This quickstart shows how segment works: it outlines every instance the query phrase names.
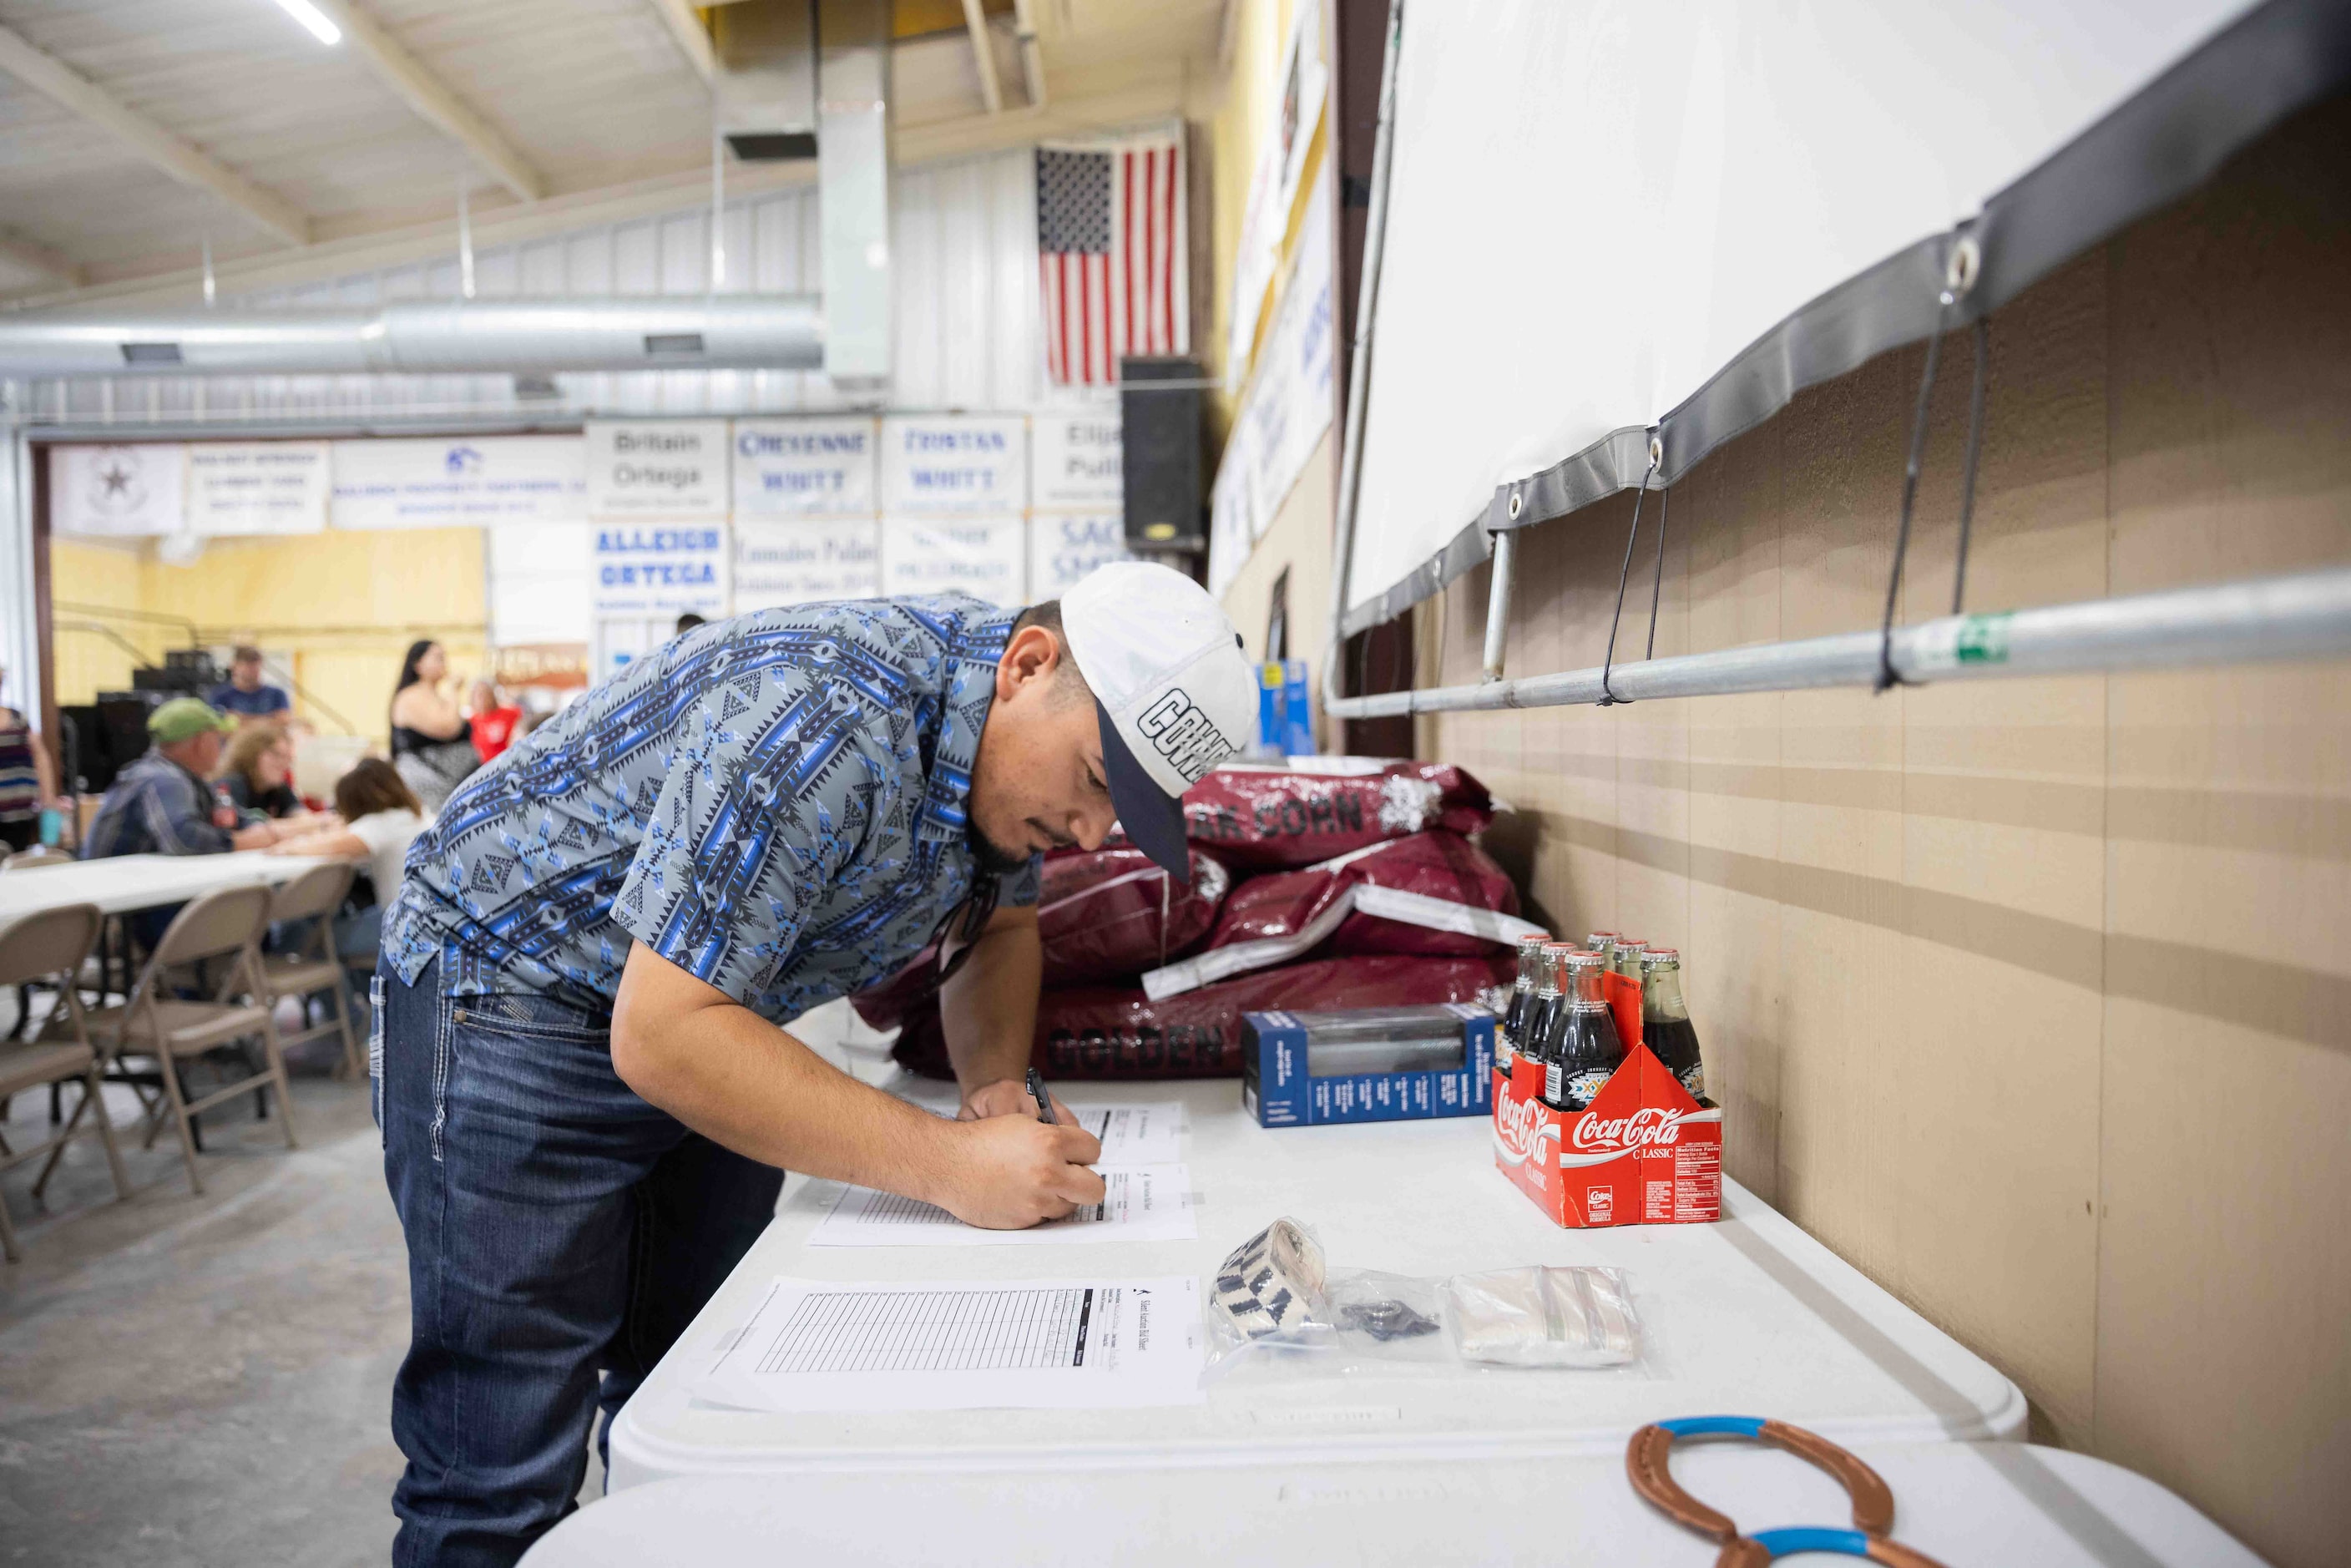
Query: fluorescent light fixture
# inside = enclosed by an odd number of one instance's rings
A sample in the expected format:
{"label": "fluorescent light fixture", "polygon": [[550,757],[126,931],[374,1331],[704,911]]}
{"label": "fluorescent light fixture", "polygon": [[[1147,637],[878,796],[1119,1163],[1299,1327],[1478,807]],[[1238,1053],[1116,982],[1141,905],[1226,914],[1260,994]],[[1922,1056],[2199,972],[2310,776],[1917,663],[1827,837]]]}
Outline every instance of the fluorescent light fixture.
{"label": "fluorescent light fixture", "polygon": [[338,44],[342,37],[341,29],[310,0],[276,0],[279,6],[323,45],[331,46]]}

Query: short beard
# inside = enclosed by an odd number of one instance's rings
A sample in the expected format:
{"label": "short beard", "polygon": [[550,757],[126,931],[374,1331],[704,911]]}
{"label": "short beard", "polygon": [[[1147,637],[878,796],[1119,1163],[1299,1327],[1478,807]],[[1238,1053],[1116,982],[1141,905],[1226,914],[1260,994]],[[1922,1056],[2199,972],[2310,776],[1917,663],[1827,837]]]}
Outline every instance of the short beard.
{"label": "short beard", "polygon": [[1016,853],[1007,851],[988,838],[974,821],[967,826],[967,840],[976,862],[982,871],[999,876],[1008,875],[1026,869],[1031,857],[1025,852]]}

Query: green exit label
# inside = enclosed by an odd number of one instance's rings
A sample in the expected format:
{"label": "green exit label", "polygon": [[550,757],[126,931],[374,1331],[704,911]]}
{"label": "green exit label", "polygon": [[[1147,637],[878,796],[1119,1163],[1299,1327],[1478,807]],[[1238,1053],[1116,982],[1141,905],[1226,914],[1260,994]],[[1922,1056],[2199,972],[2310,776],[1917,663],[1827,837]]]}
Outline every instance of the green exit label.
{"label": "green exit label", "polygon": [[1959,664],[2006,663],[2009,653],[2008,627],[2011,612],[1969,616],[1962,622],[1956,637],[1954,655]]}

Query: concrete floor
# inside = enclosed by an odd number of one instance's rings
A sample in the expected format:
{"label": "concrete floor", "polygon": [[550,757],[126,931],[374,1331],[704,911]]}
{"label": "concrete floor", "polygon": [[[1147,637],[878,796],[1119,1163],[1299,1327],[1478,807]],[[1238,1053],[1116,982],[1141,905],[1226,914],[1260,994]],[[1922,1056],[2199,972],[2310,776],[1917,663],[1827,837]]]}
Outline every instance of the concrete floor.
{"label": "concrete floor", "polygon": [[[408,1333],[404,1248],[383,1180],[366,1083],[304,1075],[294,1082],[298,1151],[286,1150],[277,1121],[254,1122],[248,1100],[206,1115],[205,1195],[193,1197],[169,1134],[152,1150],[125,1147],[137,1195],[118,1205],[96,1140],[78,1140],[41,1210],[29,1198],[36,1165],[0,1176],[0,1196],[19,1228],[25,1260],[0,1268],[0,1563],[288,1565],[319,1568],[386,1562],[395,1525],[388,1500],[402,1464],[388,1431],[389,1388]],[[3,1126],[18,1148],[45,1135],[46,1093],[18,1097]],[[794,1027],[834,1061],[854,1028],[831,1008]],[[133,1120],[128,1090],[109,1091],[118,1124]],[[584,1499],[602,1491],[591,1452]],[[860,1038],[868,1063],[877,1037]]]}

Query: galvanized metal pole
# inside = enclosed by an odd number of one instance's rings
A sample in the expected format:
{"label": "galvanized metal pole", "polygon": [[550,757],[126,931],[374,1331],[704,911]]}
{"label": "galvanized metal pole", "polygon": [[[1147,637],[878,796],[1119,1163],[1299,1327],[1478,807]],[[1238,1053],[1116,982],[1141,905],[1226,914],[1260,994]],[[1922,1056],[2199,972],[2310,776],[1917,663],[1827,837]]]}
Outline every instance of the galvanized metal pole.
{"label": "galvanized metal pole", "polygon": [[1489,683],[1501,679],[1504,670],[1509,622],[1513,590],[1516,529],[1495,534],[1483,657],[1483,678]]}
{"label": "galvanized metal pole", "polygon": [[[2351,568],[2055,606],[1942,618],[1894,632],[1890,656],[1896,674],[1909,684],[2334,657],[2351,654]],[[1880,633],[1875,630],[1614,665],[1606,681],[1617,700],[1626,701],[1876,685],[1879,671]],[[1423,713],[1595,705],[1604,696],[1600,667],[1537,676],[1332,701],[1326,706],[1335,718],[1356,719]]]}

